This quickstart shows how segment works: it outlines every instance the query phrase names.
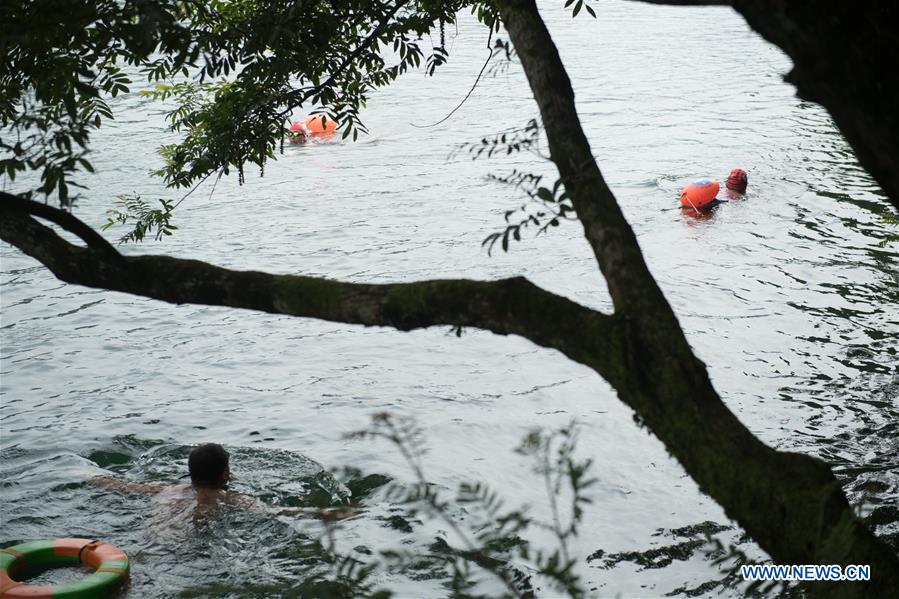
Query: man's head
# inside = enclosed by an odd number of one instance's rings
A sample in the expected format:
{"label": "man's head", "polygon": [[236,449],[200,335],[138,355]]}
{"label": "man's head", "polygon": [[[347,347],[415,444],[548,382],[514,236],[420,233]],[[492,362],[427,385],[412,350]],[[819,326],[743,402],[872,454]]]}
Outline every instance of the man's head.
{"label": "man's head", "polygon": [[727,179],[725,184],[728,189],[741,193],[745,193],[748,183],[748,178],[747,173],[743,170],[735,167],[731,172]]}
{"label": "man's head", "polygon": [[196,447],[189,455],[188,464],[191,480],[194,485],[208,487],[224,487],[229,479],[229,453],[219,444],[208,443]]}

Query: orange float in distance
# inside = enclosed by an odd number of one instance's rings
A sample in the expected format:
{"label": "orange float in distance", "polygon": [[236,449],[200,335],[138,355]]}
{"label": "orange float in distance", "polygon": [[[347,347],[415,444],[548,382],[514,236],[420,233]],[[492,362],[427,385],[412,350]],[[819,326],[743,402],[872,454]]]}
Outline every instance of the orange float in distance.
{"label": "orange float in distance", "polygon": [[306,119],[305,124],[310,133],[319,135],[336,132],[337,124],[334,120],[322,115],[312,115]]}
{"label": "orange float in distance", "polygon": [[707,206],[716,199],[720,186],[718,182],[707,178],[697,180],[683,188],[680,198],[680,202],[683,207],[697,209]]}

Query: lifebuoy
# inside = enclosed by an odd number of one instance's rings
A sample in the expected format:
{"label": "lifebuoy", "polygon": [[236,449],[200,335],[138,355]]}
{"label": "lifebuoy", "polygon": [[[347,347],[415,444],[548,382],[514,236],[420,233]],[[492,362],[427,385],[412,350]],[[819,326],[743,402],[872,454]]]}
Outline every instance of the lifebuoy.
{"label": "lifebuoy", "polygon": [[[27,542],[0,550],[0,599],[15,599],[27,597],[33,599],[90,599],[104,596],[124,583],[129,574],[129,560],[124,551],[104,541],[76,538],[62,538]],[[25,569],[39,569],[55,566],[83,564],[92,567],[95,571],[82,580],[56,585],[30,585],[14,580],[11,576]]]}
{"label": "lifebuoy", "polygon": [[696,180],[691,184],[684,187],[680,197],[680,202],[682,206],[687,208],[698,209],[706,206],[716,199],[720,186],[718,182],[710,179],[705,178]]}

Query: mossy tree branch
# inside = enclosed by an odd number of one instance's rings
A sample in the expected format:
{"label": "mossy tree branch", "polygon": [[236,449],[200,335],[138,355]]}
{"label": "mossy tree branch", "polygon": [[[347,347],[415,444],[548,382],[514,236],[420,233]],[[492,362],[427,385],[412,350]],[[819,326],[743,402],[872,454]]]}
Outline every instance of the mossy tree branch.
{"label": "mossy tree branch", "polygon": [[[70,283],[133,294],[177,304],[188,303],[224,306],[353,324],[390,327],[405,331],[439,325],[479,328],[503,335],[520,335],[541,346],[556,349],[572,359],[590,366],[612,381],[621,381],[621,365],[616,361],[621,352],[620,319],[595,311],[541,288],[522,277],[488,281],[464,280],[436,280],[388,284],[347,283],[323,278],[230,270],[199,261],[162,256],[110,256],[104,247],[73,245],[23,211],[23,203],[31,204],[41,217],[59,209],[22,199],[13,207],[0,201],[0,237],[47,267],[57,278]],[[79,223],[75,230],[88,227],[69,214],[65,224]]]}

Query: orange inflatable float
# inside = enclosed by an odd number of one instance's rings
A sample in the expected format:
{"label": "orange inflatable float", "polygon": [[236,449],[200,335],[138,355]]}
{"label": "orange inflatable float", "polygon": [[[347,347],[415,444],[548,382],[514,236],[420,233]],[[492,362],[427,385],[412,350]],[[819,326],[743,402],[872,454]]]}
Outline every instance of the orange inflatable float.
{"label": "orange inflatable float", "polygon": [[707,206],[715,200],[720,188],[719,182],[706,178],[696,180],[691,184],[684,187],[680,197],[680,202],[683,207],[696,210]]}
{"label": "orange inflatable float", "polygon": [[331,134],[335,132],[337,128],[337,122],[324,115],[312,115],[306,119],[305,124],[306,129],[313,135],[320,135]]}

